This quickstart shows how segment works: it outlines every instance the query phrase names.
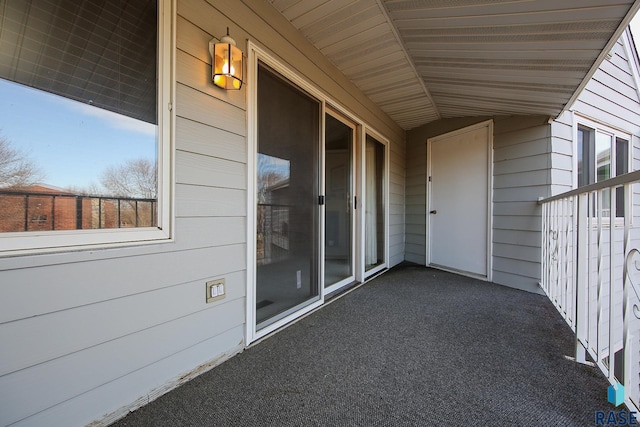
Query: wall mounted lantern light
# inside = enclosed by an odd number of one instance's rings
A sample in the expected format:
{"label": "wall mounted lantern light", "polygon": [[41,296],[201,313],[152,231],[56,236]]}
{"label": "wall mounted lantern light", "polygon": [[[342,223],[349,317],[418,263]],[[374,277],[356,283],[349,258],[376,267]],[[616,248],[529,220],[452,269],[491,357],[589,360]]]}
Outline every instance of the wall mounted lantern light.
{"label": "wall mounted lantern light", "polygon": [[229,30],[227,27],[227,35],[223,36],[217,43],[215,38],[209,42],[209,50],[212,57],[212,78],[215,85],[228,90],[239,90],[243,82],[243,53],[236,45],[235,40],[229,36]]}

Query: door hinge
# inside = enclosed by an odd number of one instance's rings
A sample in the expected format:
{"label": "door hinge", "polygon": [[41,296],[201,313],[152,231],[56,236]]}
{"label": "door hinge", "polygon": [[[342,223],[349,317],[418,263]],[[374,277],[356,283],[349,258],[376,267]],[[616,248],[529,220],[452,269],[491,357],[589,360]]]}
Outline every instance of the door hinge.
{"label": "door hinge", "polygon": [[318,199],[319,203],[319,205],[324,205],[325,203],[325,197],[324,195],[320,195]]}
{"label": "door hinge", "polygon": [[432,177],[430,175],[428,178],[428,182],[431,182],[432,181]]}

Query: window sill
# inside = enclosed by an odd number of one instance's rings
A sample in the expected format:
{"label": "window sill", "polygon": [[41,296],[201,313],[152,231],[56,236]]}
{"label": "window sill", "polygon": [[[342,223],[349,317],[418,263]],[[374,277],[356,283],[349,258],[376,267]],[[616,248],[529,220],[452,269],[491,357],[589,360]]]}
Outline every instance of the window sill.
{"label": "window sill", "polygon": [[74,252],[101,249],[144,245],[172,241],[167,231],[154,227],[147,228],[113,229],[30,232],[3,233],[0,237],[0,258],[45,254]]}

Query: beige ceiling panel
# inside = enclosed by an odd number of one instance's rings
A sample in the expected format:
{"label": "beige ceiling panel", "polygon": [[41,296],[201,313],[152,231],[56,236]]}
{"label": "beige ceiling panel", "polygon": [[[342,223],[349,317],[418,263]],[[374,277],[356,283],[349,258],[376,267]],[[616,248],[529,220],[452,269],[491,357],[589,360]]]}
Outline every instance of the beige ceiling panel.
{"label": "beige ceiling panel", "polygon": [[604,55],[603,49],[611,49],[625,24],[640,6],[640,0],[591,0],[571,1],[549,0],[267,0],[281,13],[343,73],[405,130],[440,118],[497,114],[533,114],[558,115],[591,75]]}

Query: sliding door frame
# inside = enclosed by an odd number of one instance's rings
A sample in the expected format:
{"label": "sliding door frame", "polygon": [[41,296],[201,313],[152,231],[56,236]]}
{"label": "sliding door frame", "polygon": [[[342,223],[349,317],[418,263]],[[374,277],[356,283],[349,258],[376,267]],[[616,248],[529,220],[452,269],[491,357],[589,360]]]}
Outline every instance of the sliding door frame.
{"label": "sliding door frame", "polygon": [[256,303],[257,287],[257,268],[256,247],[257,231],[256,186],[257,178],[258,118],[258,91],[257,84],[259,63],[263,63],[293,85],[320,101],[320,116],[321,124],[318,136],[320,155],[318,194],[323,194],[325,188],[321,184],[324,179],[324,156],[322,151],[324,131],[325,97],[321,92],[293,72],[265,51],[249,41],[248,72],[248,101],[247,116],[248,120],[247,145],[248,156],[247,163],[248,176],[247,189],[247,247],[246,340],[247,344],[265,336],[305,314],[321,306],[324,302],[324,294],[322,288],[324,249],[324,207],[317,204],[318,222],[315,226],[318,239],[315,250],[319,258],[315,261],[318,267],[315,279],[319,288],[317,300],[303,305],[300,309],[285,311],[283,316],[259,329],[257,323]]}
{"label": "sliding door frame", "polygon": [[[359,146],[360,150],[358,164],[360,165],[358,175],[360,180],[358,191],[358,204],[359,212],[358,217],[359,223],[358,228],[359,232],[358,239],[360,250],[358,251],[359,267],[360,276],[356,279],[363,283],[371,279],[388,268],[389,262],[389,165],[389,141],[380,134],[371,128],[365,127]],[[367,202],[366,197],[366,141],[367,135],[383,145],[384,149],[384,157],[382,186],[384,229],[384,254],[382,262],[369,270],[365,271],[366,265],[365,259],[366,217],[365,207]]]}
{"label": "sliding door frame", "polygon": [[[355,133],[352,164],[354,199],[352,210],[353,223],[352,238],[353,265],[355,281],[363,283],[388,267],[389,258],[389,141],[351,113],[318,88],[314,86],[266,50],[248,40],[247,83],[247,228],[247,269],[245,341],[246,346],[291,323],[323,305],[326,295],[347,285],[342,283],[324,288],[325,240],[325,205],[318,204],[318,235],[317,250],[319,299],[259,329],[256,324],[257,261],[256,256],[257,211],[256,204],[258,116],[258,90],[257,86],[258,64],[262,63],[302,90],[320,101],[321,118],[319,139],[320,145],[319,185],[318,189],[321,196],[326,195],[325,158],[325,119],[326,113],[355,125]],[[367,134],[384,145],[384,160],[383,193],[385,234],[384,251],[384,262],[365,273],[364,256],[364,237],[365,217],[363,208],[365,201],[364,173],[365,147]]]}

